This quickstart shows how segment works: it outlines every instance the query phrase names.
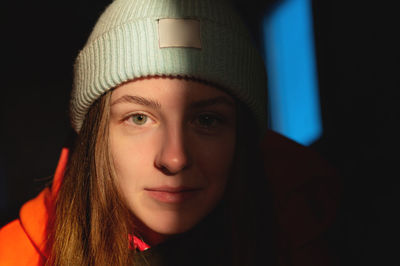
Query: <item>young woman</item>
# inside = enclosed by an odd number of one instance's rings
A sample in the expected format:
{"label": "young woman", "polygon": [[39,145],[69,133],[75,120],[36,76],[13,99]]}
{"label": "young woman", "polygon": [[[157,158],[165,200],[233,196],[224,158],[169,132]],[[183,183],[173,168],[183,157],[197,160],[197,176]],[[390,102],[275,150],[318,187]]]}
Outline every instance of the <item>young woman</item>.
{"label": "young woman", "polygon": [[[251,204],[240,191],[245,185],[235,188],[227,186],[237,186],[246,180],[233,180],[237,178],[246,178],[235,174],[246,161],[239,162],[241,156],[252,156],[243,149],[239,155],[239,138],[242,133],[237,132],[238,125],[254,133],[254,127],[237,120],[247,119],[253,121],[243,114],[239,116],[239,103],[231,96],[222,90],[195,80],[167,77],[146,77],[124,83],[102,97],[91,107],[84,122],[58,197],[52,250],[56,264],[73,261],[77,258],[83,258],[84,264],[98,264],[119,261],[122,265],[132,252],[128,247],[128,235],[134,236],[136,240],[152,247],[145,255],[152,253],[149,261],[156,259],[176,265],[182,259],[182,265],[224,265],[232,265],[233,236],[254,227],[250,222],[254,216],[239,209]],[[256,234],[248,234],[237,236],[239,242],[235,243],[242,256],[255,240]],[[236,225],[232,221],[239,223],[242,215],[246,218],[246,224]],[[169,253],[167,260],[157,253]],[[248,172],[250,181],[257,176]],[[248,226],[239,230],[233,226]],[[82,213],[88,213],[82,221]],[[85,251],[84,246],[92,247]],[[245,239],[252,235],[251,240]]]}
{"label": "young woman", "polygon": [[[266,132],[266,78],[262,60],[252,44],[243,24],[226,0],[115,0],[103,13],[76,61],[73,89],[71,99],[71,122],[77,134],[74,146],[62,154],[52,187],[46,189],[34,200],[23,207],[20,220],[12,223],[2,230],[1,239],[20,239],[17,245],[7,246],[7,262],[56,265],[274,265],[276,261],[274,230],[275,225],[270,204],[269,191],[260,154],[260,140]],[[17,250],[25,250],[29,256],[22,259]]]}

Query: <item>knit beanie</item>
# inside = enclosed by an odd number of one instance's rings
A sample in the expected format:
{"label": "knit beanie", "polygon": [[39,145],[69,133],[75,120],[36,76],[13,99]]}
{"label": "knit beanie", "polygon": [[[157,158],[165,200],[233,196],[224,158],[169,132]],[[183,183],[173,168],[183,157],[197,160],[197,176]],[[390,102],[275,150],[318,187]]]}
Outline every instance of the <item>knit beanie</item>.
{"label": "knit beanie", "polygon": [[77,57],[74,68],[74,79],[70,107],[71,123],[76,132],[79,132],[87,112],[93,102],[106,92],[127,81],[142,77],[155,76],[186,77],[204,81],[223,88],[250,108],[256,119],[260,133],[264,133],[267,126],[266,103],[266,76],[263,60],[253,44],[250,35],[241,19],[227,0],[114,0],[106,9],[97,22],[87,42]]}

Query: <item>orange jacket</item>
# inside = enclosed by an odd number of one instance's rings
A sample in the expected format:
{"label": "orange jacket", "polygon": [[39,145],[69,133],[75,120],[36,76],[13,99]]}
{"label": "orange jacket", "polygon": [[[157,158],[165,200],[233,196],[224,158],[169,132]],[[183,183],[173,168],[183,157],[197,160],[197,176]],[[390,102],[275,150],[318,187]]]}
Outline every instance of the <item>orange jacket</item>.
{"label": "orange jacket", "polygon": [[[327,231],[332,224],[337,210],[340,192],[339,180],[334,170],[314,152],[276,133],[269,131],[262,145],[265,167],[268,171],[268,176],[272,189],[275,213],[279,223],[280,255],[279,265],[309,266],[314,265],[337,265],[335,259],[330,256],[326,244],[321,236]],[[13,221],[0,230],[0,265],[4,266],[13,265],[43,265],[47,256],[45,245],[47,236],[46,229],[47,221],[52,212],[52,206],[63,176],[68,157],[68,148],[63,148],[55,174],[52,187],[44,189],[37,197],[24,204],[21,209],[19,219]]]}
{"label": "orange jacket", "polygon": [[4,226],[0,231],[0,265],[4,266],[13,265],[43,265],[47,256],[45,246],[47,236],[46,227],[49,215],[51,215],[53,200],[58,190],[68,159],[68,149],[63,147],[59,162],[54,175],[53,184],[51,188],[46,188],[35,198],[25,203],[20,210],[19,218]]}

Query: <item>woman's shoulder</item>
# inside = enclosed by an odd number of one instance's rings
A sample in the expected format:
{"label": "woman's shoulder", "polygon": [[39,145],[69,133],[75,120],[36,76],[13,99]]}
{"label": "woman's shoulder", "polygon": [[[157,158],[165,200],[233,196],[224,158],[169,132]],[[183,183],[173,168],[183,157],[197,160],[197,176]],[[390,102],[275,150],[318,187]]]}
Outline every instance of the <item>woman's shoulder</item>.
{"label": "woman's shoulder", "polygon": [[0,265],[42,265],[45,257],[45,239],[47,238],[46,229],[48,214],[48,206],[46,202],[50,195],[50,191],[47,187],[35,198],[29,201],[22,206],[19,219],[14,220],[0,229]]}
{"label": "woman's shoulder", "polygon": [[19,219],[18,219],[11,222],[5,226],[0,230],[0,264],[5,266],[10,265],[41,265],[41,257],[24,231],[20,223]]}
{"label": "woman's shoulder", "polygon": [[28,201],[22,206],[19,214],[19,218],[11,222],[0,229],[0,265],[43,265],[47,255],[46,250],[46,241],[48,237],[48,232],[47,228],[48,220],[52,213],[54,201],[63,176],[68,159],[69,149],[63,147],[54,176],[52,187],[43,189],[38,196]]}
{"label": "woman's shoulder", "polygon": [[280,241],[283,245],[279,248],[286,254],[290,254],[290,260],[295,261],[297,265],[335,265],[336,258],[329,256],[327,235],[334,227],[341,199],[342,188],[340,175],[334,167],[315,151],[299,144],[273,131],[269,131],[263,141],[262,145],[263,161],[269,183],[273,195],[274,213],[277,218]]}

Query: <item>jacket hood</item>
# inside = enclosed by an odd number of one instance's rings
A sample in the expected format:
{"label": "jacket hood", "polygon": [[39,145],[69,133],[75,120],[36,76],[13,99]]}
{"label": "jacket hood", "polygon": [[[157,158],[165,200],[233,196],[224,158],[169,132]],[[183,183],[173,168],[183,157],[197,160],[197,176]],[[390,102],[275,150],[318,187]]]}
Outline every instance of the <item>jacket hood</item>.
{"label": "jacket hood", "polygon": [[48,253],[46,249],[46,243],[48,235],[47,229],[48,217],[53,214],[55,198],[58,192],[65,170],[68,159],[69,150],[67,148],[63,148],[61,152],[60,158],[55,172],[52,186],[43,190],[37,197],[25,203],[20,210],[20,224],[32,244],[41,255],[47,257]]}

